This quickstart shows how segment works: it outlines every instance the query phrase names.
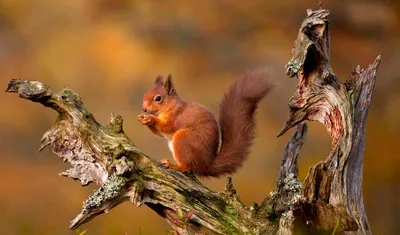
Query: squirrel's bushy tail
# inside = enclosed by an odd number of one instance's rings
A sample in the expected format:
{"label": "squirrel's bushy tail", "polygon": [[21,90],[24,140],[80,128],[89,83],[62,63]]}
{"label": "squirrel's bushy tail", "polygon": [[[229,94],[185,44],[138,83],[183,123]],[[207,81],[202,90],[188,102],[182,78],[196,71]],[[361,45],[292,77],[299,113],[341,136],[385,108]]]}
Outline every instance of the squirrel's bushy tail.
{"label": "squirrel's bushy tail", "polygon": [[248,73],[243,77],[239,79],[233,84],[225,95],[220,105],[220,120],[219,120],[222,138],[222,146],[218,154],[211,167],[210,176],[217,176],[234,173],[243,163],[247,158],[254,138],[255,130],[255,112],[259,101],[268,93],[272,86],[268,79],[266,71],[262,70],[258,70]]}

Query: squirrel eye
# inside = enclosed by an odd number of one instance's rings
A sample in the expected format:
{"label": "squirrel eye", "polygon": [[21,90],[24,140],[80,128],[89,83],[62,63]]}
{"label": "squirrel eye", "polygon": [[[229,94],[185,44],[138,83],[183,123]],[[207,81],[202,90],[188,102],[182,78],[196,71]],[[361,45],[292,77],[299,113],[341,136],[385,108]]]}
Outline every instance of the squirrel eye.
{"label": "squirrel eye", "polygon": [[162,99],[163,98],[159,95],[158,95],[154,97],[155,102],[160,103]]}

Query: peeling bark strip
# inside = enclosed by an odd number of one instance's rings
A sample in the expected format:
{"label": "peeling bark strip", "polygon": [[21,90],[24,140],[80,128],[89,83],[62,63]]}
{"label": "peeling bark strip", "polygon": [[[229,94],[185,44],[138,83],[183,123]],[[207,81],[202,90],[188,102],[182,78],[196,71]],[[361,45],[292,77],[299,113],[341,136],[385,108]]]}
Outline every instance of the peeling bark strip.
{"label": "peeling bark strip", "polygon": [[[44,134],[40,150],[50,145],[54,153],[61,157],[64,162],[69,162],[73,167],[60,175],[79,180],[82,186],[94,183],[100,187],[84,202],[81,213],[70,223],[70,228],[74,229],[103,213],[109,213],[112,208],[127,200],[139,206],[144,204],[166,219],[178,234],[330,234],[334,231],[347,234],[371,234],[362,199],[362,177],[365,125],[380,56],[365,70],[357,67],[350,78],[343,85],[338,79],[331,69],[329,51],[328,10],[320,9],[315,11],[307,10],[308,15],[302,23],[292,54],[292,58],[287,65],[287,74],[291,77],[298,76],[299,83],[295,93],[289,102],[290,115],[278,137],[296,125],[296,130],[286,146],[276,187],[260,205],[245,206],[240,200],[232,183],[232,179],[228,178],[225,188],[221,193],[213,192],[205,187],[191,174],[183,174],[172,169],[165,169],[136,148],[123,131],[121,116],[112,116],[109,126],[103,126],[98,123],[90,112],[85,109],[79,96],[67,87],[58,94],[41,82],[12,79],[5,91],[18,93],[20,97],[40,103],[57,111],[59,115],[54,125]],[[303,184],[299,181],[297,159],[307,132],[306,120],[323,122],[332,138],[332,150],[327,159],[312,166]]]}

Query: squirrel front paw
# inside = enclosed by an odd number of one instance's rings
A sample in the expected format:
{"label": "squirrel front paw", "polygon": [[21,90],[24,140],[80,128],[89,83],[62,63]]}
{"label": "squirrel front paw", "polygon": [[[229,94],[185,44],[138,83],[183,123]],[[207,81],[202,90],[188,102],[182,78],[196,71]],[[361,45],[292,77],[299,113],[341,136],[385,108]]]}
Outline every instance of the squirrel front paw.
{"label": "squirrel front paw", "polygon": [[165,159],[164,159],[160,161],[162,164],[164,168],[169,168],[170,167],[170,163],[169,160]]}
{"label": "squirrel front paw", "polygon": [[139,121],[142,125],[151,125],[153,122],[152,117],[151,119],[150,115],[146,114],[139,114],[137,117]]}

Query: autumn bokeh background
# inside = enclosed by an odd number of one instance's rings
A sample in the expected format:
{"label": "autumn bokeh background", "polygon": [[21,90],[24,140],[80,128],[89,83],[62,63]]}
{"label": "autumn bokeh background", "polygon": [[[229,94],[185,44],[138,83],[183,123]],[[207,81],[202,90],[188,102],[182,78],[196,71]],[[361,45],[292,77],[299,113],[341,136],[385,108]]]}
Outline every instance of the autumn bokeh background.
{"label": "autumn bokeh background", "polygon": [[[294,40],[307,8],[315,8],[317,1],[263,0],[188,1],[184,0],[162,1],[97,0],[75,1],[29,0],[0,0],[0,81],[4,88],[12,77],[43,81],[56,90],[68,87],[78,92],[89,109],[101,123],[107,123],[111,112],[121,114],[125,120],[124,130],[137,146],[156,160],[171,156],[164,140],[157,138],[137,122],[136,115],[141,112],[141,95],[150,87],[156,75],[172,73],[178,91],[184,99],[197,101],[207,106],[216,114],[220,98],[234,79],[248,70],[261,66],[267,66],[277,87],[260,106],[257,118],[258,127],[257,138],[249,160],[234,177],[234,183],[244,203],[260,202],[274,187],[284,146],[292,132],[277,139],[276,135],[288,116],[287,103],[296,86],[297,80],[286,78],[284,66],[289,59]],[[324,6],[331,11],[331,54],[333,69],[343,81],[357,64],[366,66],[382,53],[382,63],[378,72],[374,95],[367,124],[363,190],[366,210],[373,231],[377,234],[393,234],[400,229],[398,218],[400,206],[399,197],[400,91],[400,19],[400,1],[387,1],[349,0],[345,1],[324,1]],[[77,182],[56,175],[69,166],[63,163],[48,149],[38,154],[41,136],[52,124],[57,116],[54,111],[3,92],[0,96],[1,111],[0,116],[0,226],[2,234],[76,234],[68,229],[68,222],[81,210],[82,201],[96,188],[92,186],[81,188]],[[112,210],[110,214],[100,216],[83,227],[91,234],[165,234],[168,224],[145,206],[138,208],[126,202]],[[330,139],[321,123],[311,123],[306,143],[300,154],[300,174],[303,179],[309,167],[327,156],[330,149]],[[224,179],[202,180],[209,187],[215,190],[222,190]]]}

